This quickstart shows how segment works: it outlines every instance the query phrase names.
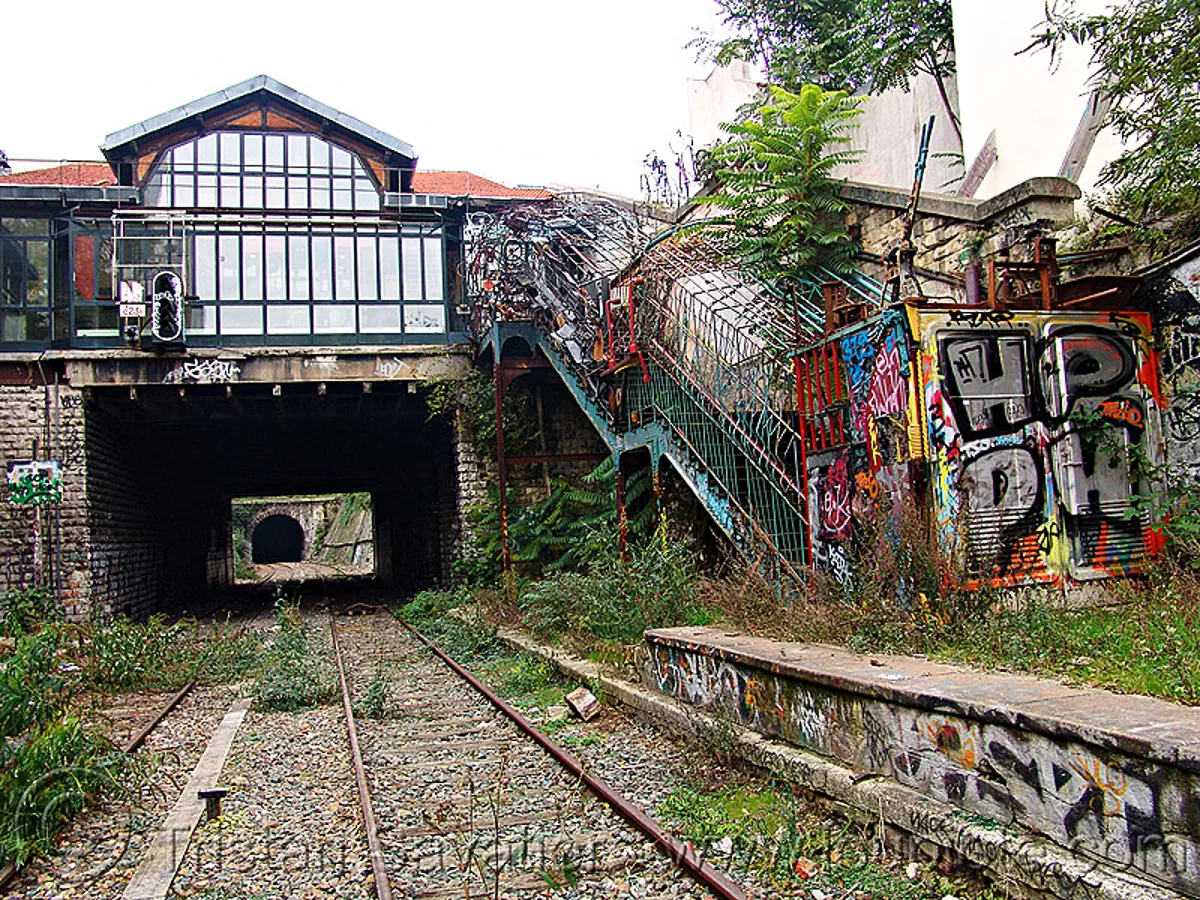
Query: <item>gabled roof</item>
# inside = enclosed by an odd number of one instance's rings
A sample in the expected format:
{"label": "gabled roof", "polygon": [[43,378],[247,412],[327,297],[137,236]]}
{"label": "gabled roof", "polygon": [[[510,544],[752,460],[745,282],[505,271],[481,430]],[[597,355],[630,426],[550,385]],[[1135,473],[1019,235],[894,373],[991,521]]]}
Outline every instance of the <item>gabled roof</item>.
{"label": "gabled roof", "polygon": [[106,162],[90,161],[62,163],[58,166],[21,172],[0,176],[0,184],[22,184],[26,185],[82,187],[111,186],[116,184],[116,178],[110,165]]}
{"label": "gabled roof", "polygon": [[[416,193],[437,194],[455,197],[466,196],[483,200],[550,200],[555,195],[543,188],[513,188],[467,171],[454,171],[418,171],[413,174],[412,191]],[[61,164],[57,166],[0,176],[0,185],[9,184],[48,186],[92,187],[116,185],[117,180],[109,163],[94,161],[82,161]]]}
{"label": "gabled roof", "polygon": [[122,148],[155,135],[181,126],[198,117],[202,118],[260,93],[296,107],[314,118],[328,122],[364,141],[414,161],[417,153],[411,145],[295,90],[266,75],[258,75],[233,86],[180,106],[108,135],[100,148],[109,159]]}
{"label": "gabled roof", "polygon": [[543,188],[511,188],[500,183],[466,171],[418,171],[413,174],[413,191],[418,193],[439,194],[456,197],[465,196],[481,199],[498,199],[547,200],[552,199],[553,194]]}

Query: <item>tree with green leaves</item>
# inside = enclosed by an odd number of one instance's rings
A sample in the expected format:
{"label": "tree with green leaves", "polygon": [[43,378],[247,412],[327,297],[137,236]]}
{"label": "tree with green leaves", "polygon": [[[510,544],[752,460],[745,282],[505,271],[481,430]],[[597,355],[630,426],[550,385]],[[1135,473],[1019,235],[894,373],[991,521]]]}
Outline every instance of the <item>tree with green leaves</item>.
{"label": "tree with green leaves", "polygon": [[955,71],[951,0],[717,0],[725,26],[734,33],[728,39],[706,42],[715,49],[714,59],[722,65],[736,58],[751,60],[762,66],[769,82],[795,91],[808,82],[832,89],[872,94],[899,87],[907,90],[913,76],[925,73],[934,79],[949,117],[961,140],[957,113],[950,100],[947,83]]}
{"label": "tree with green leaves", "polygon": [[1114,203],[1142,220],[1200,207],[1200,7],[1195,0],[1129,0],[1095,16],[1078,12],[1073,1],[1051,4],[1028,50],[1047,49],[1053,66],[1068,41],[1089,48],[1093,70],[1089,86],[1112,103],[1106,122],[1129,148],[1104,168],[1098,183],[1111,189]]}
{"label": "tree with green leaves", "polygon": [[843,225],[841,214],[848,206],[840,195],[841,182],[830,175],[836,166],[854,161],[859,151],[837,148],[851,140],[848,136],[861,107],[843,91],[827,91],[810,83],[794,93],[772,84],[768,102],[752,117],[724,126],[731,138],[711,151],[711,165],[721,186],[706,202],[725,213],[703,224],[727,235],[740,262],[764,279],[773,281],[820,266],[842,272],[851,269],[855,248]]}

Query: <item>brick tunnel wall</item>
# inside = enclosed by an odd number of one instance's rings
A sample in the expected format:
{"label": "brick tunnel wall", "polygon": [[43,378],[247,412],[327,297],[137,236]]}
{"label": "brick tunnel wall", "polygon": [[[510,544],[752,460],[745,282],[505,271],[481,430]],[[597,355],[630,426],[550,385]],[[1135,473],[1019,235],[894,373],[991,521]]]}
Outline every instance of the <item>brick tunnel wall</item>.
{"label": "brick tunnel wall", "polygon": [[209,539],[213,531],[206,506],[189,501],[187,473],[174,468],[170,460],[148,458],[114,418],[93,406],[87,408],[86,464],[87,468],[88,522],[91,534],[92,602],[105,612],[141,617],[159,609],[176,609],[195,599],[197,587],[205,585],[209,559]]}

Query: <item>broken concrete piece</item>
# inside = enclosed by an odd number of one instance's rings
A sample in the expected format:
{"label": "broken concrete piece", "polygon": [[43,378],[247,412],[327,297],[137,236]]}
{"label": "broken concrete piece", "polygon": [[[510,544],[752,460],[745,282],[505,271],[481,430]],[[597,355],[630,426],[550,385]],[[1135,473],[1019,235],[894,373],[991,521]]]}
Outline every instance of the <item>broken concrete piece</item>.
{"label": "broken concrete piece", "polygon": [[569,713],[568,707],[564,705],[550,705],[546,711],[546,716],[548,721],[557,721],[566,718]]}
{"label": "broken concrete piece", "polygon": [[565,701],[575,714],[585,721],[590,721],[600,714],[601,708],[600,704],[596,697],[586,688],[581,687],[564,696]]}

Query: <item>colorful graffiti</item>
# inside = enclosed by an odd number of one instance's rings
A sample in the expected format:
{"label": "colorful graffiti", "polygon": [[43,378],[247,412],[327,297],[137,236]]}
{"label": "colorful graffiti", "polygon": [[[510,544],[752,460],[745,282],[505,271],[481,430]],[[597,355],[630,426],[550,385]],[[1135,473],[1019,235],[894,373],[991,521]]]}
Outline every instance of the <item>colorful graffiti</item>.
{"label": "colorful graffiti", "polygon": [[709,644],[675,636],[651,635],[647,638],[646,677],[648,685],[770,736],[777,736],[861,772],[888,776],[913,789],[971,813],[1037,833],[1076,851],[1132,869],[1194,897],[1200,894],[1200,775],[1156,758],[1133,756],[1063,737],[1033,731],[1012,722],[984,721],[966,708],[942,700],[935,711],[900,700],[890,701],[868,693],[833,688],[802,676],[778,669],[775,663],[741,658],[735,653],[713,653]]}
{"label": "colorful graffiti", "polygon": [[1152,489],[1147,476],[1162,462],[1161,401],[1149,314],[1075,311],[949,310],[909,305],[903,313],[892,309],[833,338],[848,407],[846,443],[809,452],[809,507],[814,511],[813,558],[843,581],[865,523],[898,518],[902,497],[911,496],[933,515],[942,549],[965,562],[969,579],[1009,584],[1093,578],[1135,571],[1155,546],[1149,511]]}
{"label": "colorful graffiti", "polygon": [[62,501],[62,476],[60,463],[56,461],[13,461],[9,463],[7,471],[8,499],[11,504],[25,506],[39,506],[57,504]]}
{"label": "colorful graffiti", "polygon": [[974,576],[1009,583],[1102,577],[1134,571],[1154,548],[1146,510],[1151,490],[1146,476],[1163,458],[1158,416],[1161,406],[1149,317],[1143,314],[1014,312],[1001,321],[964,331],[950,314],[914,309],[909,315],[920,335],[935,511],[944,548],[961,553]]}

